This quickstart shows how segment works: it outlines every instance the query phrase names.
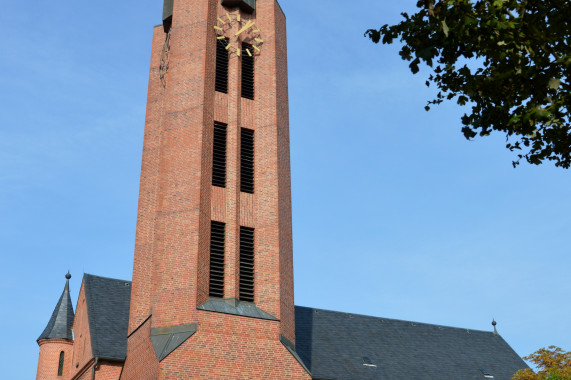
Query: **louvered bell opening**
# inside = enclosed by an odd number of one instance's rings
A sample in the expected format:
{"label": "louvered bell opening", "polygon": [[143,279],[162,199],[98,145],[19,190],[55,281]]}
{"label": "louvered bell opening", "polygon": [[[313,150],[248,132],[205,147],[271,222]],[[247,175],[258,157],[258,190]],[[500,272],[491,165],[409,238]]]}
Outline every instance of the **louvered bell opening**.
{"label": "louvered bell opening", "polygon": [[224,254],[225,232],[225,223],[211,221],[211,234],[210,257],[210,276],[209,293],[210,297],[214,297],[223,298],[224,294]]}
{"label": "louvered bell opening", "polygon": [[228,51],[226,47],[229,43],[227,39],[221,39],[217,40],[216,61],[215,90],[222,93],[228,93],[228,67],[229,55]]}
{"label": "louvered bell opening", "polygon": [[214,126],[213,147],[213,159],[212,182],[212,186],[222,187],[226,187],[226,156],[227,134],[227,128],[226,124],[215,122]]}
{"label": "louvered bell opening", "polygon": [[[247,54],[242,54],[242,86],[241,97],[254,100],[254,57]],[[242,51],[246,51],[246,49],[253,51],[252,45],[243,42],[242,47]]]}
{"label": "louvered bell opening", "polygon": [[254,228],[240,227],[240,269],[239,292],[240,301],[254,302]]}
{"label": "louvered bell opening", "polygon": [[254,131],[246,128],[241,128],[241,177],[240,186],[241,192],[253,194],[254,192]]}

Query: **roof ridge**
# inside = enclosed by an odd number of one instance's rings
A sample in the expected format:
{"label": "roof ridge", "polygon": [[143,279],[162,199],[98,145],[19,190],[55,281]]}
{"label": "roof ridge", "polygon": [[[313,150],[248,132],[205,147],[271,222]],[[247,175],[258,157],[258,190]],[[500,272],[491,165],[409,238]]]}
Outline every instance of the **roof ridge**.
{"label": "roof ridge", "polygon": [[115,278],[114,278],[103,276],[96,275],[88,273],[84,273],[84,278],[86,277],[90,277],[103,279],[110,280],[118,281],[132,283],[132,280],[126,280]]}
{"label": "roof ridge", "polygon": [[372,319],[384,320],[397,322],[410,323],[417,325],[430,326],[442,328],[461,330],[465,331],[482,333],[495,334],[491,331],[453,326],[442,325],[430,323],[422,322],[391,318],[375,316],[368,315],[356,313],[352,313],[340,311],[309,307],[305,306],[301,306],[295,305],[296,308],[302,308],[320,311],[334,313],[356,316]]}
{"label": "roof ridge", "polygon": [[92,298],[90,286],[87,285],[89,278],[98,278],[99,276],[92,275],[85,273],[83,279],[84,285],[84,294],[88,321],[89,333],[91,344],[91,349],[93,357],[99,356],[95,348],[98,347],[96,340],[97,340],[96,334],[94,333],[95,329],[94,313],[94,309],[91,304],[90,299]]}

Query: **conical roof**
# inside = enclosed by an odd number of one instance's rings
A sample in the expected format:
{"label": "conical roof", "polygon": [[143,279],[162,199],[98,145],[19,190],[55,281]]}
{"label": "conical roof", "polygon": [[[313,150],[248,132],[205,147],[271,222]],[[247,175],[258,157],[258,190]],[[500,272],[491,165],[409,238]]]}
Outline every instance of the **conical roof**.
{"label": "conical roof", "polygon": [[72,276],[68,273],[66,276],[66,283],[62,294],[45,329],[38,339],[38,341],[46,339],[62,339],[73,340],[72,329],[74,317],[74,313],[69,290],[69,280]]}

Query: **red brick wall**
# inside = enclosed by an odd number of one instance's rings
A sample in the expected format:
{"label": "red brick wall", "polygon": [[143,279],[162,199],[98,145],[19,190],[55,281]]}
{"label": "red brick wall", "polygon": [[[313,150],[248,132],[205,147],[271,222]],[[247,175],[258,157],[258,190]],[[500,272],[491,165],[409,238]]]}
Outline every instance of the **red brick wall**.
{"label": "red brick wall", "polygon": [[[262,211],[256,217],[264,231],[262,235],[272,239],[268,242],[272,250],[265,254],[260,250],[258,256],[268,257],[272,259],[270,268],[261,272],[266,278],[259,282],[264,283],[275,278],[275,273],[279,273],[275,291],[270,292],[272,308],[279,308],[277,314],[281,321],[281,333],[294,344],[295,340],[295,327],[293,285],[293,261],[290,171],[289,120],[286,19],[279,5],[275,0],[262,0],[257,2],[257,11],[261,16],[259,26],[264,33],[270,33],[264,40],[263,52],[256,65],[256,70],[261,73],[256,79],[257,101],[258,105],[255,117],[256,128],[261,130],[263,138],[256,138],[257,152],[262,150],[256,165],[256,181],[264,186],[254,209]],[[277,302],[277,306],[272,305]]]}
{"label": "red brick wall", "polygon": [[155,218],[157,210],[158,186],[160,155],[160,129],[163,106],[163,87],[160,77],[160,68],[162,53],[165,43],[165,36],[162,26],[154,27],[147,104],[147,110],[141,172],[137,223],[133,277],[131,299],[129,333],[133,332],[151,313],[151,302],[153,263],[153,254],[155,243]]}
{"label": "red brick wall", "polygon": [[83,283],[79,294],[73,326],[74,336],[74,346],[71,364],[71,369],[70,374],[72,379],[78,375],[91,360],[93,358],[91,346],[91,342],[85,294],[84,286]]}
{"label": "red brick wall", "polygon": [[72,379],[75,380],[91,380],[92,376],[92,364],[90,367],[86,368],[79,374],[77,374],[75,378]]}
{"label": "red brick wall", "polygon": [[[95,372],[95,380],[119,380],[121,373],[123,365],[122,363],[99,361],[96,367]],[[81,372],[76,374],[74,380],[93,380],[93,372],[94,360],[90,361],[88,366],[84,367]]]}
{"label": "red brick wall", "polygon": [[161,380],[200,379],[258,379],[273,380],[296,379],[312,379],[309,375],[282,344],[277,339],[280,329],[280,323],[275,321],[264,321],[256,319],[199,311],[200,322],[197,333],[161,362]]}
{"label": "red brick wall", "polygon": [[[168,55],[169,68],[162,82],[159,73],[165,35],[160,26],[154,29],[141,181],[129,332],[134,332],[151,313],[150,326],[143,326],[129,338],[128,350],[123,379],[137,379],[140,355],[148,357],[150,348],[149,328],[198,323],[198,332],[160,364],[160,379],[202,378],[263,378],[267,379],[310,378],[279,341],[280,333],[294,343],[294,320],[288,103],[285,17],[275,0],[257,0],[256,25],[261,29],[265,43],[260,56],[255,59],[255,101],[241,99],[241,60],[233,54],[229,60],[229,94],[215,93],[215,34],[213,29],[217,16],[226,12],[218,0],[181,0],[175,2]],[[241,224],[255,228],[255,304],[281,321],[268,321],[200,311],[196,307],[208,300],[210,228],[211,219],[226,222],[225,277],[225,298],[239,297],[239,228]],[[211,185],[213,124],[215,120],[228,123],[227,150],[227,185],[225,189],[213,189]],[[240,194],[240,130],[243,126],[255,130],[255,195]]]}
{"label": "red brick wall", "polygon": [[129,352],[125,364],[125,368],[121,377],[122,380],[157,380],[159,371],[159,364],[153,347],[149,338],[150,334],[150,328],[151,324],[150,319],[142,323],[144,324],[129,337]]}
{"label": "red brick wall", "polygon": [[[51,339],[47,340],[42,340],[38,342],[40,349],[36,379],[39,380],[69,380],[73,348],[73,342],[61,339]],[[64,352],[64,363],[62,377],[58,376],[59,360],[61,352]]]}
{"label": "red brick wall", "polygon": [[102,362],[96,367],[95,376],[95,380],[119,380],[120,375],[123,367],[123,363]]}
{"label": "red brick wall", "polygon": [[207,297],[208,272],[199,272],[199,265],[206,265],[209,246],[208,233],[210,226],[210,170],[211,152],[212,128],[203,128],[213,124],[212,112],[214,101],[214,91],[205,92],[206,82],[210,81],[213,89],[213,78],[207,78],[204,73],[204,63],[208,56],[214,57],[214,47],[207,43],[207,39],[213,32],[207,33],[207,22],[213,1],[178,1],[174,9],[169,60],[168,82],[164,94],[164,107],[161,131],[159,190],[156,218],[151,303],[153,311],[153,327],[186,324],[196,320],[196,305]]}

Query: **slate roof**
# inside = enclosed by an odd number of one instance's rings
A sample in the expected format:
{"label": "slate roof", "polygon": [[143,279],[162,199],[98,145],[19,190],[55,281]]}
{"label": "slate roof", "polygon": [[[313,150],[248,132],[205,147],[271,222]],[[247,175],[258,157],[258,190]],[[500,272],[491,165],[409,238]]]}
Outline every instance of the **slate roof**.
{"label": "slate roof", "polygon": [[85,274],[83,280],[87,309],[93,356],[123,361],[126,357],[131,285],[130,281],[113,279]]}
{"label": "slate roof", "polygon": [[37,340],[38,341],[45,339],[60,339],[73,340],[72,331],[74,316],[74,312],[69,290],[69,278],[67,278],[65,286],[61,296],[58,302],[46,327]]}
{"label": "slate roof", "polygon": [[[503,339],[494,333],[403,321],[329,311],[295,306],[296,324],[296,349],[298,354],[312,373],[313,379],[361,379],[420,380],[432,379],[447,380],[487,380],[481,369],[485,370],[496,380],[510,380],[515,371],[528,367],[523,361]],[[368,357],[376,367],[363,365],[363,357]]]}
{"label": "slate roof", "polygon": [[[296,352],[316,380],[360,380],[377,379],[400,380],[484,380],[492,378],[484,376],[483,370],[492,375],[494,380],[509,380],[516,371],[528,366],[501,337],[491,332],[472,330],[323,310],[296,306]],[[124,361],[126,354],[131,282],[100,277],[85,274],[84,282],[93,352],[94,356]],[[363,357],[368,357],[374,366],[364,366]]]}

